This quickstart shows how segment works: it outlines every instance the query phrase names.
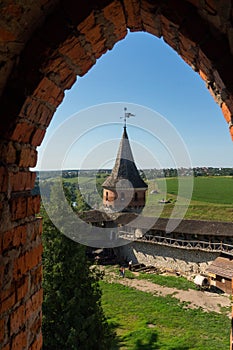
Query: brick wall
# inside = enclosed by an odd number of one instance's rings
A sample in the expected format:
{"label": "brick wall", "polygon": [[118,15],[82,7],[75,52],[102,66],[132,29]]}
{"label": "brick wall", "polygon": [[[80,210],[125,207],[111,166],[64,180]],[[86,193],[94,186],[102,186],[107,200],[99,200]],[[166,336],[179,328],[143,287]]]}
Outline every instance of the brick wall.
{"label": "brick wall", "polygon": [[40,330],[41,324],[41,314],[42,292],[41,286],[42,276],[41,256],[42,252],[41,236],[42,230],[41,219],[29,218],[27,223],[22,223],[22,216],[28,215],[27,213],[31,214],[31,208],[30,213],[26,210],[12,211],[13,218],[17,217],[18,222],[12,229],[2,232],[0,244],[2,253],[1,257],[0,272],[0,282],[1,286],[0,295],[0,330],[0,338],[3,349],[8,346],[12,349],[36,349],[36,344],[40,345],[42,339]]}
{"label": "brick wall", "polygon": [[[110,208],[115,209],[123,210],[124,209],[129,209],[131,208],[136,211],[137,208],[143,208],[145,205],[146,191],[144,190],[137,190],[137,199],[135,199],[135,191],[129,190],[115,191],[104,189],[103,192],[103,205]],[[122,201],[121,194],[122,193],[124,197],[124,201]]]}

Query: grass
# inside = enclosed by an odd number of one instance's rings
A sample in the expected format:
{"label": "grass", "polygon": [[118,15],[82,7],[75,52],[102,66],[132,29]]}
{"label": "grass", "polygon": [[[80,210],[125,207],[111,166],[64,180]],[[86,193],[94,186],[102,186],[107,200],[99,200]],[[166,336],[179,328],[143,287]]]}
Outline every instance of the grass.
{"label": "grass", "polygon": [[[193,203],[192,200],[186,211],[184,217],[186,219],[197,220],[218,221],[233,222],[233,206],[227,205],[218,205],[206,203]],[[151,203],[144,209],[143,214],[145,216],[152,216],[157,217],[167,218],[171,217],[172,212],[175,206],[175,203],[168,204],[162,205],[158,205],[158,203]]]}
{"label": "grass", "polygon": [[[233,177],[225,177],[194,177],[194,185],[192,195],[192,200],[195,201],[220,204],[233,204]],[[177,178],[167,178],[167,192],[171,194],[177,194],[178,185]],[[181,178],[184,183],[187,181],[187,187],[189,182],[188,182],[187,178]]]}
{"label": "grass", "polygon": [[181,303],[171,296],[163,297],[155,296],[114,283],[100,282],[103,293],[102,300],[102,306],[110,324],[115,329],[117,336],[115,342],[110,350],[119,349],[136,350],[141,349],[155,350],[153,349],[166,350],[208,350],[213,349],[224,350],[229,348],[229,339],[230,321],[226,316],[212,312],[206,313],[198,309],[190,309],[186,307],[185,303]]}
{"label": "grass", "polygon": [[156,274],[154,274],[140,273],[138,277],[136,278],[140,279],[144,279],[152,282],[156,284],[172,288],[174,288],[182,290],[196,289],[196,287],[194,283],[181,276],[177,277],[178,276],[168,276]]}

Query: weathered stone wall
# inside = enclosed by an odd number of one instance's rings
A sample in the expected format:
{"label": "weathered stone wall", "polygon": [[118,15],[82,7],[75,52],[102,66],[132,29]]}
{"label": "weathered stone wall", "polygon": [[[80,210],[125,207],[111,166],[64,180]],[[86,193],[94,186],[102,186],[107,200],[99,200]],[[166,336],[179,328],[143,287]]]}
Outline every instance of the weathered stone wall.
{"label": "weathered stone wall", "polygon": [[137,242],[136,241],[118,248],[116,250],[117,255],[127,261],[127,262],[131,260],[135,263],[142,263],[146,265],[151,265],[163,269],[167,268],[167,269],[180,272],[181,274],[188,275],[203,273],[208,265],[215,260],[219,253],[214,253],[195,250],[189,250],[154,244],[151,243]]}

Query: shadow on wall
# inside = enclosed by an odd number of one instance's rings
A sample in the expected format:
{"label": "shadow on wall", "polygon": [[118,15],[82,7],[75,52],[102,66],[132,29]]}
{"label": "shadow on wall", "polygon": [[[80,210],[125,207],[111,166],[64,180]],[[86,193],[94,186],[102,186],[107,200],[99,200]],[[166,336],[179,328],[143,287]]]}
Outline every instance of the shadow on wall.
{"label": "shadow on wall", "polygon": [[132,262],[132,264],[138,264],[139,262],[137,256],[136,257],[134,250],[130,247],[132,247],[132,243],[130,244],[126,244],[128,245],[118,247],[114,249],[114,253],[115,253],[117,257],[121,258],[128,264],[131,260]]}
{"label": "shadow on wall", "polygon": [[211,263],[218,257],[220,253],[216,252],[194,251],[195,250],[177,248],[160,245],[146,243],[140,242],[133,242],[131,243],[117,248],[116,255],[127,263],[131,260],[133,264],[143,264],[147,266],[151,265],[160,268],[166,268],[170,270],[179,271],[180,273],[191,274],[203,273],[209,265]]}

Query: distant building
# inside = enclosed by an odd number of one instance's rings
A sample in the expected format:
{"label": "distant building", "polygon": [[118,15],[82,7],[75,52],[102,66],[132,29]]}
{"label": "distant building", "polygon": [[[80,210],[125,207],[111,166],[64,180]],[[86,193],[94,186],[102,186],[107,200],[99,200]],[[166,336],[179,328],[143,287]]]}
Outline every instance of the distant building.
{"label": "distant building", "polygon": [[134,212],[138,213],[141,212],[145,205],[146,199],[146,193],[148,186],[143,180],[140,175],[138,170],[135,164],[126,129],[126,125],[125,123],[123,134],[120,143],[115,164],[113,168],[110,176],[106,179],[102,185],[103,189],[103,206],[110,211],[123,212]]}

